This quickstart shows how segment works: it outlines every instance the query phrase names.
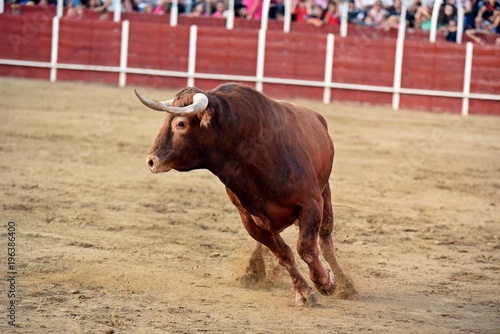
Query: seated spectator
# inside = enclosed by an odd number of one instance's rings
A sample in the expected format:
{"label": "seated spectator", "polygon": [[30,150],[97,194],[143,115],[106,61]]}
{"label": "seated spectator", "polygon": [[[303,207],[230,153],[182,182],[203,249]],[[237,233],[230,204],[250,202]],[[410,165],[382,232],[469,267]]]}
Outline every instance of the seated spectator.
{"label": "seated spectator", "polygon": [[439,31],[446,31],[450,21],[454,21],[455,23],[455,27],[456,29],[457,16],[456,12],[456,8],[451,4],[448,3],[443,6],[441,6],[438,18],[437,25]]}
{"label": "seated spectator", "polygon": [[48,0],[40,0],[37,5],[39,7],[45,8],[50,7],[54,7],[55,5],[55,3],[48,2],[50,1]]}
{"label": "seated spectator", "polygon": [[139,8],[137,4],[134,0],[123,0],[122,3],[122,12],[130,13],[133,12],[138,12],[139,10]]}
{"label": "seated spectator", "polygon": [[366,12],[362,11],[360,7],[358,7],[355,0],[351,0],[349,1],[348,10],[348,22],[360,25],[364,25],[365,13]]}
{"label": "seated spectator", "polygon": [[212,14],[211,17],[216,18],[226,18],[228,14],[226,7],[226,5],[223,0],[219,0],[215,5],[215,10]]}
{"label": "seated spectator", "polygon": [[191,13],[186,14],[187,16],[194,17],[201,17],[206,16],[204,3],[203,1],[200,1],[196,2],[192,8],[192,9]]}
{"label": "seated spectator", "polygon": [[292,4],[292,12],[294,21],[299,22],[307,22],[311,15],[312,8],[312,4],[310,0],[299,0]]}
{"label": "seated spectator", "polygon": [[418,7],[418,8],[415,14],[414,26],[415,30],[429,31],[431,26],[431,16],[432,16],[430,7],[426,5],[425,5]]}
{"label": "seated spectator", "polygon": [[[394,5],[389,8],[388,11],[388,17],[381,25],[382,28],[387,31],[391,29],[391,28],[398,29],[400,24],[401,11],[402,5],[401,0],[395,0]],[[406,21],[406,16],[405,19]]]}
{"label": "seated spectator", "polygon": [[478,35],[484,33],[484,31],[482,31],[474,29],[469,29],[465,30],[465,35],[478,44],[485,45],[486,43],[486,41]]}
{"label": "seated spectator", "polygon": [[311,12],[309,16],[308,22],[315,19],[319,21],[321,21],[323,16],[324,8],[319,4],[315,3],[311,5]]}
{"label": "seated spectator", "polygon": [[475,22],[476,29],[483,30],[487,32],[499,33],[498,28],[500,24],[500,2],[495,0],[485,0],[483,4],[479,9],[478,13],[476,17]]}
{"label": "seated spectator", "polygon": [[163,15],[170,12],[170,6],[172,5],[165,0],[158,0],[157,3],[157,4],[153,11],[153,14],[158,15]]}
{"label": "seated spectator", "polygon": [[365,20],[365,25],[370,26],[380,26],[386,19],[388,15],[388,11],[383,8],[382,2],[379,0],[377,1],[376,1],[372,8],[368,10]]}
{"label": "seated spectator", "polygon": [[312,4],[320,6],[322,8],[322,12],[327,9],[329,1],[339,1],[337,0],[313,0]]}
{"label": "seated spectator", "polygon": [[235,0],[234,6],[235,16],[236,17],[242,18],[246,18],[247,14],[247,12],[246,5],[242,3],[244,2],[241,0]]}
{"label": "seated spectator", "polygon": [[139,8],[139,12],[146,14],[153,14],[154,9],[152,5],[150,4],[146,4],[141,8]]}
{"label": "seated spectator", "polygon": [[19,1],[20,0],[13,0],[11,4],[10,13],[12,15],[22,15],[23,13],[21,9],[21,5]]}
{"label": "seated spectator", "polygon": [[331,0],[328,4],[326,9],[323,14],[323,23],[326,25],[340,25],[340,11],[337,4],[335,0]]}
{"label": "seated spectator", "polygon": [[284,0],[271,0],[270,4],[269,15],[269,19],[275,19],[280,21],[284,21],[285,9]]}
{"label": "seated spectator", "polygon": [[263,0],[244,0],[241,2],[245,5],[246,9],[246,14],[247,14],[246,18],[249,20],[259,20],[262,18]]}
{"label": "seated spectator", "polygon": [[475,8],[478,1],[476,0],[465,0],[464,7],[464,31],[468,29],[471,29],[475,27],[475,17],[477,14],[478,9],[476,8]]}
{"label": "seated spectator", "polygon": [[[158,10],[159,11],[163,13],[161,14],[160,14],[153,12],[155,14],[162,15],[166,13],[171,13],[172,4],[172,0],[158,0],[157,2],[156,0],[156,5],[153,3],[150,4],[154,7],[154,11]],[[178,0],[177,4],[178,14],[182,14],[185,13],[185,9],[184,0]],[[162,7],[162,10],[158,9],[158,7]]]}
{"label": "seated spectator", "polygon": [[419,0],[413,0],[411,6],[407,7],[407,13],[406,18],[408,22],[408,27],[411,28],[415,28],[415,17],[416,13],[421,6],[421,1]]}
{"label": "seated spectator", "polygon": [[100,10],[97,8],[102,8],[103,3],[99,0],[87,0],[86,4],[86,8],[90,10]]}
{"label": "seated spectator", "polygon": [[195,1],[193,0],[182,0],[182,3],[183,9],[182,13],[186,14],[191,12],[195,3]]}
{"label": "seated spectator", "polygon": [[388,8],[393,5],[393,0],[355,0],[358,7],[367,15],[368,11],[372,8],[374,7],[375,3],[380,1],[382,4],[382,8]]}
{"label": "seated spectator", "polygon": [[455,20],[451,19],[445,27],[444,26],[445,36],[446,40],[450,42],[456,42],[457,40],[457,23]]}
{"label": "seated spectator", "polygon": [[113,10],[114,12],[114,8],[111,8],[114,2],[119,0],[98,0],[98,6],[96,7],[91,7],[90,9],[94,11],[100,11],[102,15],[104,11],[108,12],[108,8],[109,6],[109,10]]}
{"label": "seated spectator", "polygon": [[329,1],[327,8],[323,12],[319,18],[317,17],[313,17],[308,20],[308,23],[310,23],[316,26],[316,27],[320,27],[326,25],[340,25],[340,17],[339,12],[337,8],[337,4],[333,1]]}
{"label": "seated spectator", "polygon": [[64,15],[64,19],[80,20],[83,16],[83,8],[80,4],[80,6],[73,7],[69,7],[65,16]]}

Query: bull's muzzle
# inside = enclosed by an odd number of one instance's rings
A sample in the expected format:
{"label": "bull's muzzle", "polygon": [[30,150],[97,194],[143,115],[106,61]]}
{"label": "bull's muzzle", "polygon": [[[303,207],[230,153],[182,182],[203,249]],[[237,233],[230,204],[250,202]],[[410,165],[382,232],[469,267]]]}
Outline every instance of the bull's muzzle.
{"label": "bull's muzzle", "polygon": [[159,160],[157,156],[152,155],[148,155],[147,158],[147,163],[152,173],[156,173],[158,172],[157,168],[159,164]]}

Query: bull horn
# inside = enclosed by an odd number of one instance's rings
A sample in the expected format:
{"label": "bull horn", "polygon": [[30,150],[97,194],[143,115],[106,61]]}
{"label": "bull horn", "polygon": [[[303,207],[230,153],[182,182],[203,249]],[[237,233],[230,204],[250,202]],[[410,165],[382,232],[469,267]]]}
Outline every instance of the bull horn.
{"label": "bull horn", "polygon": [[196,115],[203,111],[207,107],[208,103],[208,99],[206,95],[201,93],[196,93],[193,97],[193,104],[183,107],[172,107],[173,99],[168,101],[160,102],[156,100],[151,100],[144,97],[135,89],[135,93],[139,100],[146,106],[152,109],[159,111],[164,111],[170,113],[174,115],[191,116]]}

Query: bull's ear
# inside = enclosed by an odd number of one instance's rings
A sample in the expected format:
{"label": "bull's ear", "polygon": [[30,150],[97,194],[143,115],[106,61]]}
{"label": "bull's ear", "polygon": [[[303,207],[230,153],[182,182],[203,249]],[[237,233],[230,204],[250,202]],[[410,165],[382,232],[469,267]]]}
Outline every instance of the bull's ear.
{"label": "bull's ear", "polygon": [[205,110],[198,115],[201,121],[200,125],[203,127],[208,127],[210,124],[212,117],[214,113],[214,110],[209,107],[208,106]]}

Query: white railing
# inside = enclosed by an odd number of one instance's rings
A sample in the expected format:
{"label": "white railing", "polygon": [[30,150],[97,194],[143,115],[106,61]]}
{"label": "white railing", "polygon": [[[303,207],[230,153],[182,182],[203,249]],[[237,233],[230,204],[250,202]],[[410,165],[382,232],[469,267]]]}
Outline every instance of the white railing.
{"label": "white railing", "polygon": [[[469,108],[469,99],[489,100],[500,101],[500,95],[471,93],[470,88],[473,51],[473,45],[468,42],[465,57],[463,90],[459,92],[406,88],[401,88],[402,68],[404,50],[405,26],[404,20],[401,20],[396,47],[396,53],[394,71],[394,80],[392,86],[380,86],[332,82],[332,74],[335,70],[334,51],[334,34],[328,34],[326,44],[326,60],[324,66],[324,80],[320,81],[266,77],[264,71],[266,43],[266,34],[265,30],[260,30],[258,36],[258,50],[255,76],[249,76],[226,74],[200,73],[196,71],[196,54],[198,30],[196,26],[191,26],[189,44],[188,66],[187,71],[173,71],[142,68],[130,68],[127,63],[129,34],[129,21],[122,21],[120,57],[120,63],[115,66],[108,66],[59,63],[58,58],[59,34],[59,17],[53,17],[53,26],[51,54],[51,61],[47,62],[16,60],[10,59],[0,59],[0,65],[7,65],[46,68],[50,68],[50,81],[57,81],[57,70],[62,69],[89,71],[110,72],[119,74],[118,86],[122,87],[127,84],[127,74],[138,74],[187,78],[187,86],[195,86],[195,79],[209,79],[225,81],[236,81],[254,83],[257,90],[262,91],[264,83],[318,87],[324,88],[323,101],[327,104],[331,102],[331,89],[339,89],[389,93],[393,95],[392,108],[397,111],[400,107],[400,94],[413,95],[450,97],[462,99],[462,114],[467,116]],[[404,7],[402,14],[406,11]]]}

